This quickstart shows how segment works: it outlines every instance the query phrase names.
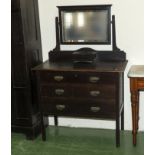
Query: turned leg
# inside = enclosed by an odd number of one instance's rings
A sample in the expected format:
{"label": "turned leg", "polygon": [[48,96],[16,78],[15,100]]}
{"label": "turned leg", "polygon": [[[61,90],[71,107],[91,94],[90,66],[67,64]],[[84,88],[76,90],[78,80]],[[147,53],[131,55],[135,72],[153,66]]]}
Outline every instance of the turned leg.
{"label": "turned leg", "polygon": [[46,131],[44,123],[44,117],[42,113],[41,114],[41,125],[42,139],[44,141],[46,141]]}
{"label": "turned leg", "polygon": [[137,115],[137,119],[136,117],[137,123],[136,121],[137,125],[136,124],[137,128],[138,131],[139,127],[139,122],[138,124],[139,120],[139,93],[137,94],[138,96],[137,95],[138,100],[137,105],[137,110],[136,108],[137,112],[136,111]]}
{"label": "turned leg", "polygon": [[138,91],[132,91],[131,94],[131,99],[132,105],[131,103],[132,109],[132,123],[133,131],[132,129],[133,139],[133,144],[136,145],[136,137],[138,126],[138,113],[139,109],[138,111],[139,106],[138,108],[139,100],[138,101],[139,97],[137,96],[139,96]]}
{"label": "turned leg", "polygon": [[55,126],[58,126],[58,118],[55,114],[54,116],[54,122]]}

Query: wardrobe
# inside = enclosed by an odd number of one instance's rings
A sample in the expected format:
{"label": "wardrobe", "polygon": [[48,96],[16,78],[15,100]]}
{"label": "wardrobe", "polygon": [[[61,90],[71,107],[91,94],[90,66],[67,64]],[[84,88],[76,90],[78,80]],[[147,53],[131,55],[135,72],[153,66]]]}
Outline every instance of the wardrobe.
{"label": "wardrobe", "polygon": [[42,54],[41,39],[39,19],[38,0],[11,0],[11,128],[12,132],[24,133],[28,139],[33,139],[39,134],[41,129],[40,126],[40,117],[39,108],[37,102],[36,93],[37,95],[36,88],[35,79],[31,70],[31,68],[41,63],[42,63]]}

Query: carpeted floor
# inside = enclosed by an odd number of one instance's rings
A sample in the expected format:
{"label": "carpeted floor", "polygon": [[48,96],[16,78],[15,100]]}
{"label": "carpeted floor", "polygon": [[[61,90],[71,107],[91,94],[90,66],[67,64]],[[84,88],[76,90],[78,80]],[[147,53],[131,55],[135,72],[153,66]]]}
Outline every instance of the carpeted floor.
{"label": "carpeted floor", "polygon": [[12,133],[12,155],[143,155],[144,153],[144,134],[143,132],[139,132],[137,136],[137,145],[135,148],[132,144],[132,133],[128,131],[125,131],[121,132],[121,146],[118,148],[115,147],[115,131],[113,130],[96,129],[80,128],[58,127],[53,127],[51,126],[47,128],[47,138],[46,142],[43,142],[40,135],[37,139],[36,139],[32,141],[28,140],[26,140],[25,136],[22,134]]}

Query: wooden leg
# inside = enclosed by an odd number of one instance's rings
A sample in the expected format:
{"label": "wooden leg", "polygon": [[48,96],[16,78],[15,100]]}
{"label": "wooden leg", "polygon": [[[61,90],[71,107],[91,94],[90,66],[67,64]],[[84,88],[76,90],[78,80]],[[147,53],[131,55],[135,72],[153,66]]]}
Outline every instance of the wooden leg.
{"label": "wooden leg", "polygon": [[58,118],[55,114],[54,118],[54,122],[55,126],[58,126]]}
{"label": "wooden leg", "polygon": [[123,132],[124,128],[124,106],[121,113],[121,129]]}
{"label": "wooden leg", "polygon": [[44,141],[46,141],[46,131],[44,123],[44,117],[42,113],[41,116],[41,125],[42,139]]}
{"label": "wooden leg", "polygon": [[132,91],[131,94],[131,99],[132,105],[131,103],[132,107],[132,123],[133,131],[132,129],[133,139],[133,145],[136,145],[136,137],[138,126],[138,113],[139,109],[138,111],[139,106],[138,108],[139,100],[139,96],[138,91]]}
{"label": "wooden leg", "polygon": [[137,110],[136,108],[137,112],[136,110],[137,117],[136,121],[137,120],[136,124],[137,123],[136,127],[137,125],[137,131],[139,128],[139,122],[138,124],[139,120],[139,93],[137,94],[138,96],[137,95],[138,100],[137,105]]}
{"label": "wooden leg", "polygon": [[120,122],[119,113],[116,119],[116,147],[119,147],[120,145]]}

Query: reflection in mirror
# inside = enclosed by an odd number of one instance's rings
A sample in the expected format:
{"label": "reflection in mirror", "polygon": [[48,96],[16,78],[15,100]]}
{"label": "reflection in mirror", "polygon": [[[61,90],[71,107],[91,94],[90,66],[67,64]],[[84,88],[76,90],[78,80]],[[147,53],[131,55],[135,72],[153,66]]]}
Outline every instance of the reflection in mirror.
{"label": "reflection in mirror", "polygon": [[72,14],[70,13],[66,13],[64,17],[65,19],[64,21],[64,25],[66,28],[67,29],[71,27],[73,21],[72,16]]}
{"label": "reflection in mirror", "polygon": [[86,10],[88,11],[77,11],[71,12],[63,11],[61,12],[62,32],[62,41],[65,42],[109,42],[109,28],[108,30],[109,24],[109,17],[108,10],[98,10],[92,11]]}

